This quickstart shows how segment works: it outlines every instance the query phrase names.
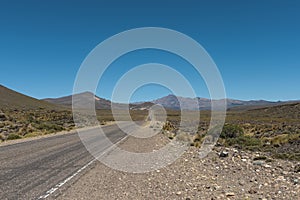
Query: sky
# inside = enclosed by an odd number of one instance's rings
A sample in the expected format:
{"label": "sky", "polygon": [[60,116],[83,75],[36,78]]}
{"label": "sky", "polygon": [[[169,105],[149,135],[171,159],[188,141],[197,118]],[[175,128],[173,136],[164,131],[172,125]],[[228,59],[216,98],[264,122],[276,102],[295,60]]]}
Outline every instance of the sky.
{"label": "sky", "polygon": [[[275,101],[300,99],[300,11],[300,1],[256,0],[252,1],[232,0],[225,1],[219,0],[204,1],[196,0],[150,0],[122,0],[98,1],[29,0],[25,1],[3,0],[0,5],[0,84],[17,91],[36,98],[60,97],[71,94],[76,75],[82,63],[86,57],[99,43],[116,34],[130,29],[144,27],[162,27],[178,31],[187,35],[202,45],[217,65],[224,81],[227,97],[241,100],[262,99]],[[204,82],[189,63],[175,55],[170,53],[152,49],[129,52],[111,64],[98,84],[97,95],[111,100],[112,90],[120,77],[135,66],[153,62],[165,64],[175,69],[185,76],[190,81],[198,97],[210,97]],[[158,98],[171,93],[169,88],[151,84],[138,89],[131,97],[131,101],[145,101]],[[137,78],[143,79],[143,75]]]}

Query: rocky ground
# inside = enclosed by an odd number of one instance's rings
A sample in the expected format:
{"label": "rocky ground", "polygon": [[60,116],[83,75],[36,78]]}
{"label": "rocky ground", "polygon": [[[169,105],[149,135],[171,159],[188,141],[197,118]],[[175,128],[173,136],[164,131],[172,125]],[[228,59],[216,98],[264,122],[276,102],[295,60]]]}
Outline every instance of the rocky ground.
{"label": "rocky ground", "polygon": [[[184,154],[172,164],[164,168],[147,173],[137,174],[122,172],[114,170],[99,162],[96,163],[93,168],[89,170],[74,182],[69,184],[60,190],[60,192],[52,196],[52,198],[63,199],[186,199],[264,199],[288,199],[295,200],[300,199],[300,163],[289,161],[274,159],[265,154],[252,152],[241,151],[231,148],[216,147],[206,158],[200,159],[198,155],[199,148],[194,147],[190,147]],[[149,139],[136,139],[131,137],[121,143],[120,147],[129,151],[138,152],[148,152],[163,146],[168,140],[164,135],[159,134]]]}

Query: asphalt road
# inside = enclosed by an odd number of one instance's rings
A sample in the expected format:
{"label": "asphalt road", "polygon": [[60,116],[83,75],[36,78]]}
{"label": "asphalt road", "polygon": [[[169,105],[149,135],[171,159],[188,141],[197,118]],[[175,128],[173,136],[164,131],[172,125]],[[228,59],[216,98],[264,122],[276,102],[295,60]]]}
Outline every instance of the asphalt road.
{"label": "asphalt road", "polygon": [[[43,195],[53,187],[67,178],[71,176],[88,163],[94,159],[85,148],[80,139],[77,133],[73,133],[44,138],[0,147],[0,199],[37,199]],[[116,125],[103,127],[110,140],[114,143],[119,141],[126,136]],[[93,138],[90,141],[97,143],[99,149],[104,150],[108,148],[106,144],[101,145],[101,138],[98,138],[98,141]],[[96,133],[95,129],[85,130],[92,135]]]}

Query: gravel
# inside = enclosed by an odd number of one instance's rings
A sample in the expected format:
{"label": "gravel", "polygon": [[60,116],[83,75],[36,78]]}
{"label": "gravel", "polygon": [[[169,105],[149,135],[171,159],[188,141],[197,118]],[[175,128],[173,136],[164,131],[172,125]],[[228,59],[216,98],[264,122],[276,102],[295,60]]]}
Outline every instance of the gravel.
{"label": "gravel", "polygon": [[[291,199],[296,200],[300,199],[300,173],[297,171],[299,163],[295,162],[268,158],[266,162],[254,159],[260,156],[269,157],[259,152],[249,152],[241,151],[231,148],[227,148],[215,147],[213,151],[204,159],[200,159],[198,155],[199,148],[191,147],[181,157],[172,164],[164,168],[147,173],[139,174],[128,173],[114,170],[99,162],[96,163],[94,167],[79,178],[72,184],[66,186],[54,198],[61,199],[182,199],[186,200],[201,199],[262,199]],[[128,150],[136,152],[148,152],[155,148],[163,146],[168,140],[165,136],[159,134],[149,139],[139,139],[129,138],[121,143],[119,147]],[[229,155],[221,158],[220,153],[225,152]]]}

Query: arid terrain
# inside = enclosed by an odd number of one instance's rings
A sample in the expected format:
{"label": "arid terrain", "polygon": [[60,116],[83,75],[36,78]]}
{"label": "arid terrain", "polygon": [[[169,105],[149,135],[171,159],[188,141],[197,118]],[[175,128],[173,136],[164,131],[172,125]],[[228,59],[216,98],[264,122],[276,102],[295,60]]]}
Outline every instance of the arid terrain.
{"label": "arid terrain", "polygon": [[[74,131],[66,136],[54,135],[61,131],[69,131],[75,128],[70,102],[72,97],[62,98],[64,101],[52,99],[47,101],[34,99],[1,86],[0,91],[1,98],[0,131],[3,152],[7,157],[6,148],[11,153],[20,151],[24,152],[24,159],[28,159],[28,164],[15,167],[10,170],[18,172],[12,179],[15,183],[6,180],[11,173],[4,173],[1,184],[8,186],[12,183],[21,188],[25,185],[30,185],[38,184],[38,186],[26,187],[18,192],[8,189],[2,190],[4,200],[19,196],[29,198],[40,196],[51,199],[198,199],[300,199],[300,103],[296,102],[268,103],[263,106],[259,100],[258,106],[247,103],[230,108],[227,112],[226,121],[217,144],[205,159],[199,159],[199,149],[207,133],[211,114],[211,110],[189,110],[191,115],[200,114],[200,120],[198,131],[192,134],[188,131],[179,132],[180,110],[167,108],[167,121],[163,126],[162,131],[155,136],[147,139],[139,139],[131,136],[127,137],[114,126],[107,126],[111,133],[109,137],[114,138],[120,148],[134,153],[149,152],[154,152],[173,140],[183,142],[188,146],[188,150],[173,163],[163,168],[150,172],[139,174],[117,171],[95,160],[85,151],[80,153],[85,148]],[[30,184],[25,181],[18,181],[31,173],[25,171],[36,168],[35,177],[42,180],[43,171],[38,166],[40,160],[46,159],[50,162],[43,162],[51,167],[52,163],[65,170],[56,170],[58,174],[47,184],[41,184],[34,182]],[[155,102],[145,102],[130,105],[130,119],[126,114],[125,110],[120,109],[125,105],[119,104],[118,116],[123,121],[145,121],[148,116],[148,110],[153,106]],[[114,119],[111,110],[107,108],[107,101],[95,96],[96,106],[101,107],[101,102],[105,102],[104,109],[97,109],[97,117],[100,125],[110,124]],[[50,135],[42,139],[10,143],[5,141],[39,136]],[[21,157],[19,156],[3,163],[3,169],[16,164]],[[73,160],[75,150],[81,155],[80,160]],[[90,97],[91,93],[83,93],[82,98]],[[97,125],[85,123],[85,127]],[[32,157],[31,151],[35,152],[36,158]],[[39,152],[43,145],[46,149]],[[62,145],[55,146],[55,142]],[[22,169],[22,174],[17,171]],[[156,127],[150,126],[151,130]],[[189,120],[193,122],[192,116]],[[33,144],[28,148],[29,143]]]}
{"label": "arid terrain", "polygon": [[[300,165],[295,161],[288,161],[280,159],[273,159],[267,154],[260,152],[254,152],[231,148],[216,147],[205,159],[199,159],[199,149],[195,147],[191,147],[175,162],[164,168],[147,173],[137,174],[122,172],[114,170],[99,162],[95,163],[91,169],[80,177],[62,188],[54,195],[49,199],[159,199],[182,199],[186,200],[191,199],[213,199],[254,199],[299,199],[300,189],[300,176],[299,169]],[[164,135],[160,134],[150,139],[139,140],[131,137],[119,144],[122,149],[133,152],[151,152],[170,141]],[[229,155],[226,157],[220,157],[220,153],[226,151]]]}

